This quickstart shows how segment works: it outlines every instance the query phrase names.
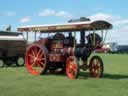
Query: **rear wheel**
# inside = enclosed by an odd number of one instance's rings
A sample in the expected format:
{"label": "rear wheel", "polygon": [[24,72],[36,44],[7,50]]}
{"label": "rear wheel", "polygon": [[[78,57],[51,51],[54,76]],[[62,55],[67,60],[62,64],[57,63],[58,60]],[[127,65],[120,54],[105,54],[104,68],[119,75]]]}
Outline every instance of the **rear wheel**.
{"label": "rear wheel", "polygon": [[97,78],[101,78],[103,75],[104,68],[103,67],[103,63],[102,59],[98,56],[93,56],[90,61],[89,68],[90,73],[91,77]]}
{"label": "rear wheel", "polygon": [[27,51],[25,59],[26,67],[29,72],[34,75],[39,75],[44,74],[47,70],[47,49],[42,45],[36,44],[34,44],[28,48]]}
{"label": "rear wheel", "polygon": [[76,79],[78,77],[79,73],[79,65],[76,57],[75,56],[71,56],[67,58],[66,63],[66,73],[69,79]]}

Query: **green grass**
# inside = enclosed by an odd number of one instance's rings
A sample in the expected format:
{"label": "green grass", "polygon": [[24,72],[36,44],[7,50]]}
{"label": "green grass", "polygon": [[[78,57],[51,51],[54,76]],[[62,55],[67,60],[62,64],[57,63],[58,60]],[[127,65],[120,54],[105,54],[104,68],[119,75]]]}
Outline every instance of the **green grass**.
{"label": "green grass", "polygon": [[9,67],[0,69],[0,96],[127,96],[128,92],[128,55],[120,55],[112,54],[114,55],[109,54],[103,55],[105,54],[100,54],[104,62],[104,77],[101,79],[90,78],[87,72],[81,72],[81,73],[78,79],[74,80],[69,80],[66,75],[62,75],[48,74],[40,76],[34,76],[30,75],[24,67],[18,67],[20,68],[13,67]]}

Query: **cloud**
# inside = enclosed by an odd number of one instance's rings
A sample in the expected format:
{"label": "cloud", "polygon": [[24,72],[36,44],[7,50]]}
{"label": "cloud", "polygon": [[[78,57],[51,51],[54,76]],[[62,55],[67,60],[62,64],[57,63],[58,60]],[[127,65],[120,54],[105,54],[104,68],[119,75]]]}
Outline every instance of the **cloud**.
{"label": "cloud", "polygon": [[19,21],[22,23],[26,23],[31,21],[31,18],[28,16],[23,18]]}
{"label": "cloud", "polygon": [[75,17],[73,15],[65,11],[60,11],[58,12],[54,15],[61,17],[70,18]]}
{"label": "cloud", "polygon": [[66,11],[58,11],[51,9],[44,9],[43,11],[39,12],[39,14],[37,15],[42,16],[56,16],[66,18],[70,18],[74,17],[72,14]]}
{"label": "cloud", "polygon": [[50,9],[46,9],[41,12],[39,12],[39,16],[48,16],[55,15],[56,14],[55,10]]}
{"label": "cloud", "polygon": [[97,20],[108,20],[109,21],[113,19],[113,16],[109,14],[99,13],[89,16],[90,19],[94,21]]}

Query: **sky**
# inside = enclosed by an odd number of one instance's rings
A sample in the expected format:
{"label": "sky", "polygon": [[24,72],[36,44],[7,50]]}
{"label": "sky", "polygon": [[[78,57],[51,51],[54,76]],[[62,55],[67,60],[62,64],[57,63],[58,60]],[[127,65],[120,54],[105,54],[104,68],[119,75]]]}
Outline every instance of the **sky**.
{"label": "sky", "polygon": [[0,0],[0,30],[4,30],[10,25],[12,26],[12,30],[16,31],[18,26],[32,25],[49,24],[60,23],[64,23],[68,21],[68,20],[72,18],[87,17],[91,19],[92,20],[105,20],[113,24],[113,29],[109,31],[108,35],[106,39],[107,42],[118,42],[118,44],[128,44],[128,11],[127,13],[128,7],[128,0]]}

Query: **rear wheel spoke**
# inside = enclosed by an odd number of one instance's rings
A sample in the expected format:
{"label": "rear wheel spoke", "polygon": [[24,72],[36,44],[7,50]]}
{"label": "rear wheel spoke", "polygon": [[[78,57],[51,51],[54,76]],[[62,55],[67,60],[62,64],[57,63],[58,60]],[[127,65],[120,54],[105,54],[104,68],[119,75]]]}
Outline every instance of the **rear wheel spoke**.
{"label": "rear wheel spoke", "polygon": [[34,61],[31,65],[31,67],[35,67],[36,65]]}
{"label": "rear wheel spoke", "polygon": [[37,54],[38,57],[41,55],[42,51],[40,48]]}
{"label": "rear wheel spoke", "polygon": [[46,59],[44,58],[38,58],[39,61],[44,61]]}
{"label": "rear wheel spoke", "polygon": [[37,47],[34,47],[35,56],[37,57]]}

